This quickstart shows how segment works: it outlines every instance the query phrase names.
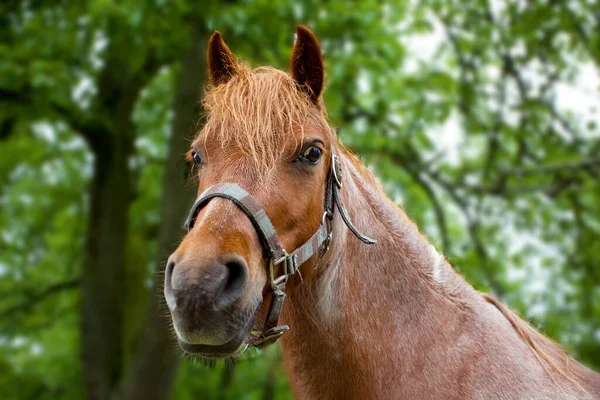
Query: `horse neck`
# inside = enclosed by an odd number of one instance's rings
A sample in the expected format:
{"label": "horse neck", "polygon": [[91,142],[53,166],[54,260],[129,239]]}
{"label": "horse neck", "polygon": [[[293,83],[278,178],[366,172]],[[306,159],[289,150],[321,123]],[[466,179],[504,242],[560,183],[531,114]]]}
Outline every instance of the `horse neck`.
{"label": "horse neck", "polygon": [[[317,279],[307,285],[300,285],[297,298],[307,305],[307,300],[318,302],[312,313],[330,324],[338,320],[335,315],[342,316],[353,311],[345,307],[339,311],[328,309],[347,304],[364,304],[367,299],[371,305],[382,301],[397,314],[417,308],[423,299],[436,296],[452,297],[458,294],[468,297],[476,293],[453,269],[420,232],[404,211],[387,197],[373,176],[356,157],[344,151],[342,158],[344,186],[341,190],[343,201],[358,231],[377,240],[376,244],[370,245],[360,242],[345,225],[340,216],[336,212],[333,225],[333,240],[330,250],[316,267],[320,272]],[[302,298],[307,292],[311,295],[310,299]]]}
{"label": "horse neck", "polygon": [[[459,360],[474,340],[470,333],[488,329],[480,337],[490,337],[489,346],[495,346],[494,341],[502,341],[502,350],[508,355],[500,356],[498,347],[488,360],[489,364],[502,357],[495,369],[483,378],[493,392],[494,376],[506,372],[505,364],[516,370],[511,379],[523,385],[514,389],[515,395],[528,388],[527,383],[531,379],[549,383],[547,372],[529,352],[530,348],[509,324],[507,318],[514,320],[518,331],[527,330],[526,324],[503,307],[493,306],[458,275],[440,254],[436,252],[402,210],[386,197],[370,173],[353,156],[343,153],[343,198],[352,220],[359,231],[378,240],[376,245],[365,245],[355,238],[338,215],[334,219],[334,237],[330,250],[317,266],[315,277],[309,282],[292,287],[282,313],[282,322],[290,326],[290,331],[282,337],[282,351],[292,387],[297,398],[396,398],[400,387],[409,398],[420,397],[426,388],[442,388],[461,376]],[[474,346],[465,368],[482,354],[479,347]],[[528,335],[543,343],[538,333]],[[432,398],[449,398],[445,392]],[[541,344],[542,348],[555,352],[554,348]]]}
{"label": "horse neck", "polygon": [[[373,176],[352,156],[342,155],[344,183],[342,197],[352,219],[358,230],[378,240],[375,245],[364,244],[357,240],[345,226],[339,215],[334,220],[334,238],[331,248],[319,265],[323,269],[315,280],[296,287],[290,294],[282,316],[291,329],[281,340],[284,359],[297,393],[312,388],[322,395],[326,391],[331,391],[333,398],[346,390],[361,390],[359,384],[361,377],[371,381],[386,378],[375,374],[385,374],[386,360],[396,363],[419,347],[414,338],[419,337],[421,345],[436,340],[436,332],[443,329],[444,315],[451,315],[453,308],[464,307],[464,302],[474,290],[460,278],[419,232],[416,226],[399,207],[386,197],[375,182]],[[330,386],[317,388],[324,378]],[[345,386],[336,391],[330,382]],[[424,338],[429,332],[432,337]]]}

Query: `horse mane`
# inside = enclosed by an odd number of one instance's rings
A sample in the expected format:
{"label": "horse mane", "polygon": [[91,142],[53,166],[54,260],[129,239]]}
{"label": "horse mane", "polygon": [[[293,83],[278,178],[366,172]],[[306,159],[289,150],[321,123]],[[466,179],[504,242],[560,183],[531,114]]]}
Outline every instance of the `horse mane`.
{"label": "horse mane", "polygon": [[[569,369],[569,362],[570,358],[567,352],[557,343],[548,338],[542,334],[516,313],[495,298],[490,295],[485,293],[481,293],[484,299],[498,309],[511,324],[520,336],[526,343],[538,361],[556,385],[553,375],[546,366],[546,363],[559,374],[580,389],[585,390],[575,378],[573,374]],[[558,363],[565,365],[564,370]]]}
{"label": "horse mane", "polygon": [[348,148],[338,143],[338,147],[341,153],[344,157],[359,173],[362,178],[378,193],[386,198],[388,198],[381,184],[374,174],[373,174],[359,157],[353,152]]}
{"label": "horse mane", "polygon": [[230,149],[240,150],[254,161],[255,166],[263,171],[271,170],[279,159],[285,156],[291,140],[297,147],[303,140],[305,127],[313,127],[319,131],[327,132],[335,141],[335,133],[328,123],[323,109],[315,105],[301,89],[296,81],[286,72],[270,67],[260,67],[253,69],[238,61],[233,75],[226,83],[208,87],[202,103],[205,111],[206,120],[201,133],[196,138],[202,136],[204,141],[216,141]]}
{"label": "horse mane", "polygon": [[[559,344],[553,341],[545,336],[532,326],[528,322],[495,298],[490,295],[485,293],[481,293],[482,297],[489,303],[496,307],[510,323],[520,336],[526,343],[540,364],[544,369],[552,381],[557,384],[552,373],[548,370],[547,365],[554,369],[558,374],[566,379],[584,392],[587,392],[576,379],[574,374],[569,368],[569,364],[570,358],[566,350]],[[387,196],[374,174],[370,171],[358,157],[347,148],[340,146],[342,153],[346,158],[356,169],[364,180],[376,191],[386,198]]]}

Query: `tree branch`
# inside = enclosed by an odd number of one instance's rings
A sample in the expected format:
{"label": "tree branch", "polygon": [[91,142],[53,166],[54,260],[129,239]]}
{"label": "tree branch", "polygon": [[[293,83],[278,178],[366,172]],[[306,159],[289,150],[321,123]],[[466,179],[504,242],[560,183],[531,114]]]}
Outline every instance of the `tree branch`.
{"label": "tree branch", "polygon": [[[88,143],[94,152],[97,152],[105,146],[104,142],[108,139],[105,134],[109,128],[106,124],[104,124],[99,121],[91,121],[87,119],[78,111],[76,106],[72,104],[66,105],[50,99],[46,104],[48,109],[54,114],[64,121],[73,131],[81,135]],[[22,91],[15,91],[4,88],[0,89],[0,97],[3,103],[12,103],[20,107],[25,106],[34,105],[36,96],[33,89],[29,87],[25,87]]]}
{"label": "tree branch", "polygon": [[504,173],[519,176],[534,174],[552,173],[563,172],[573,172],[579,170],[585,170],[589,169],[600,168],[600,158],[591,158],[569,163],[558,163],[536,166],[537,167],[521,168],[514,168],[506,170]]}
{"label": "tree branch", "polygon": [[442,250],[445,254],[450,252],[451,245],[448,232],[446,218],[444,210],[433,188],[421,175],[418,169],[413,168],[410,163],[408,163],[405,157],[397,152],[391,152],[388,150],[385,152],[378,152],[380,156],[388,156],[392,163],[404,169],[411,177],[423,190],[428,197],[432,205],[442,242]]}
{"label": "tree branch", "polygon": [[14,127],[16,122],[16,118],[14,117],[15,116],[4,119],[0,124],[0,141],[2,141],[6,140],[12,135],[14,131]]}
{"label": "tree branch", "polygon": [[10,307],[0,312],[0,319],[5,318],[15,313],[27,311],[40,302],[53,295],[63,291],[73,289],[78,287],[80,282],[80,278],[75,278],[56,283],[52,285],[32,296],[28,300]]}

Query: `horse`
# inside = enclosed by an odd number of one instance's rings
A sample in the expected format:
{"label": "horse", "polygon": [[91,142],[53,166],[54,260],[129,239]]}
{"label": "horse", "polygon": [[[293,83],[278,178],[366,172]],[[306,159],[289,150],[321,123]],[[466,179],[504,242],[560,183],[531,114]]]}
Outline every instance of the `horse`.
{"label": "horse", "polygon": [[307,27],[298,25],[288,73],[271,67],[251,68],[236,58],[217,30],[210,37],[207,50],[209,83],[202,103],[206,112],[205,123],[192,142],[187,158],[197,166],[199,195],[186,221],[188,232],[166,264],[164,293],[178,342],[183,351],[211,360],[241,356],[248,347],[260,348],[280,340],[283,360],[296,399],[600,399],[600,375],[571,359],[568,354],[497,300],[472,288],[425,238],[403,210],[387,197],[373,174],[339,141],[337,131],[328,124],[322,93],[325,81],[322,51],[317,38]]}

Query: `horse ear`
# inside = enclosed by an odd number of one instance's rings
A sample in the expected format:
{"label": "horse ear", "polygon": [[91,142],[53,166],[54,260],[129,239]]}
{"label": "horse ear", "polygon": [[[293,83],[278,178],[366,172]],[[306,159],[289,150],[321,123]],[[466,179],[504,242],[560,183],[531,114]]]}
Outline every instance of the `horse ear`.
{"label": "horse ear", "polygon": [[229,48],[225,43],[219,31],[215,31],[209,39],[207,50],[207,57],[209,77],[210,83],[215,86],[225,83],[232,77],[235,75],[237,63],[235,57]]}
{"label": "horse ear", "polygon": [[324,83],[324,68],[321,47],[315,35],[305,26],[301,25],[297,25],[295,42],[292,53],[291,64],[291,75],[316,104],[322,92]]}

